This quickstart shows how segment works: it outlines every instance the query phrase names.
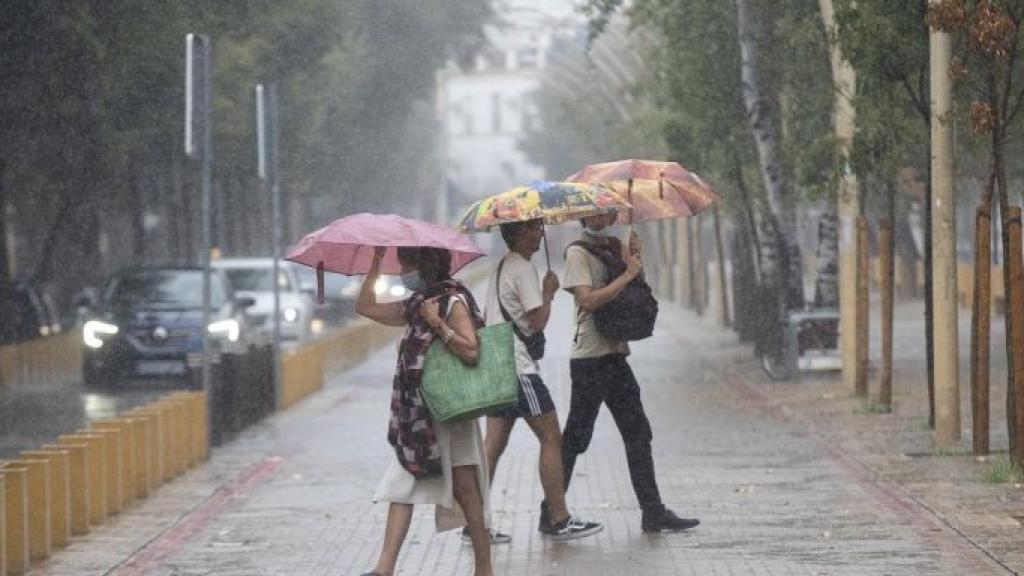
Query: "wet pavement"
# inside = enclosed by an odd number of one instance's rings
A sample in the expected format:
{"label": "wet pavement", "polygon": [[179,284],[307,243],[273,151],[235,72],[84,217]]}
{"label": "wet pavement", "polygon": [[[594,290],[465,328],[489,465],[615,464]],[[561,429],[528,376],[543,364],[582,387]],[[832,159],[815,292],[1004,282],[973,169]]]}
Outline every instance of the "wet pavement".
{"label": "wet pavement", "polygon": [[[590,450],[580,459],[568,500],[575,514],[604,523],[607,529],[595,537],[563,544],[548,543],[535,530],[541,493],[536,471],[537,445],[526,428],[519,424],[499,468],[491,497],[495,526],[513,536],[512,544],[493,548],[496,572],[503,575],[738,574],[1010,574],[930,510],[866,468],[856,456],[833,445],[810,423],[789,413],[771,397],[771,387],[750,370],[749,350],[736,344],[733,335],[672,305],[665,305],[654,338],[634,345],[633,362],[655,432],[654,451],[663,500],[682,515],[701,518],[704,524],[689,533],[651,536],[640,533],[640,514],[630,486],[622,445],[610,417],[603,411]],[[323,392],[243,433],[237,440],[213,451],[211,460],[105,524],[38,567],[34,574],[279,575],[359,574],[372,567],[382,537],[386,507],[369,499],[392,455],[385,439],[394,351],[386,348],[357,368],[331,381]],[[397,573],[405,575],[471,574],[472,555],[456,533],[434,534],[431,510],[418,509]],[[563,421],[568,401],[568,345],[572,333],[570,299],[559,296],[543,369]]]}
{"label": "wet pavement", "polygon": [[68,433],[85,426],[92,420],[113,417],[123,411],[152,401],[174,388],[174,384],[170,382],[140,382],[128,383],[122,387],[99,390],[85,389],[80,382],[58,384],[44,383],[23,384],[7,387],[0,387],[0,459],[16,456],[19,452],[36,448],[55,439],[58,435]]}

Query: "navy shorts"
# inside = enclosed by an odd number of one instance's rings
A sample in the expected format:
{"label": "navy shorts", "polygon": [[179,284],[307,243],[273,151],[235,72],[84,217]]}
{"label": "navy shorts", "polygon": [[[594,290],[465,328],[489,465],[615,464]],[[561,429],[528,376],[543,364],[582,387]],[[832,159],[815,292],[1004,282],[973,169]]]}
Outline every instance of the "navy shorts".
{"label": "navy shorts", "polygon": [[515,406],[490,414],[489,416],[510,418],[514,419],[520,417],[527,418],[539,416],[554,411],[555,407],[549,391],[546,385],[538,374],[521,374],[518,376],[520,384],[518,395],[518,400]]}

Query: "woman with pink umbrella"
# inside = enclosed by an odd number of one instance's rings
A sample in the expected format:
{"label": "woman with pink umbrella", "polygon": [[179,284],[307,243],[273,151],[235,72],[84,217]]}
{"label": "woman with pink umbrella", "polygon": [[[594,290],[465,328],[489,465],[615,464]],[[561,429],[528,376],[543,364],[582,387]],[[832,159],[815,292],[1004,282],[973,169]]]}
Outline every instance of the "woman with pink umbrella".
{"label": "woman with pink umbrella", "polygon": [[[465,236],[440,226],[390,215],[359,214],[338,221],[304,238],[287,259],[316,267],[321,277],[324,269],[347,274],[366,274],[357,303],[357,313],[382,324],[407,328],[400,342],[396,372],[394,376],[388,439],[396,455],[377,489],[373,501],[388,501],[389,505],[384,541],[376,567],[364,576],[391,576],[395,571],[399,553],[411,523],[414,504],[435,504],[435,524],[438,532],[467,526],[474,550],[476,576],[491,576],[487,469],[476,419],[444,423],[433,420],[419,391],[427,349],[437,340],[468,364],[475,364],[480,351],[476,331],[484,322],[470,290],[450,276],[460,267],[484,254]],[[378,303],[373,287],[381,274],[400,274],[403,282],[412,295],[404,302]]]}

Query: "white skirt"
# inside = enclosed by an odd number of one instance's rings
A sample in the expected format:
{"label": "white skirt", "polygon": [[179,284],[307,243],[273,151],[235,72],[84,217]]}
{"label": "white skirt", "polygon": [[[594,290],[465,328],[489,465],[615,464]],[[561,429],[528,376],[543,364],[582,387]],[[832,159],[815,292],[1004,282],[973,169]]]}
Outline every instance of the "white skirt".
{"label": "white skirt", "polygon": [[417,480],[394,459],[385,473],[373,497],[373,501],[409,504],[435,504],[435,524],[438,533],[466,526],[464,514],[454,497],[452,468],[458,466],[477,466],[478,482],[483,500],[485,526],[490,526],[489,485],[488,473],[481,435],[477,419],[445,424],[434,422],[442,460],[443,475]]}

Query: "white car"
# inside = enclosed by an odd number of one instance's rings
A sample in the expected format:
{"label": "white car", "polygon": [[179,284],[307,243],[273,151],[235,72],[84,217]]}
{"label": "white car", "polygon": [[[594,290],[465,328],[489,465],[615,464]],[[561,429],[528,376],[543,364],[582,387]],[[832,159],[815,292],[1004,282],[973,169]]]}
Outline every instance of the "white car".
{"label": "white car", "polygon": [[[273,282],[273,258],[259,258],[241,259],[229,258],[215,261],[210,264],[215,268],[223,270],[236,294],[253,298],[256,303],[247,310],[250,323],[254,328],[270,335],[273,331],[273,307],[274,303]],[[280,307],[281,333],[282,339],[303,341],[310,337],[314,311],[314,303],[310,296],[302,291],[294,266],[282,261],[279,265]]]}

